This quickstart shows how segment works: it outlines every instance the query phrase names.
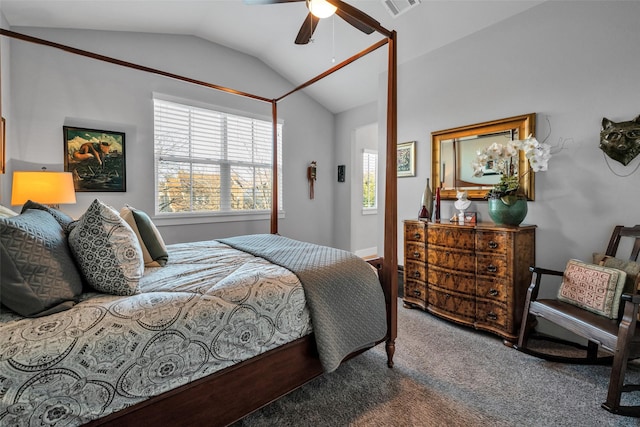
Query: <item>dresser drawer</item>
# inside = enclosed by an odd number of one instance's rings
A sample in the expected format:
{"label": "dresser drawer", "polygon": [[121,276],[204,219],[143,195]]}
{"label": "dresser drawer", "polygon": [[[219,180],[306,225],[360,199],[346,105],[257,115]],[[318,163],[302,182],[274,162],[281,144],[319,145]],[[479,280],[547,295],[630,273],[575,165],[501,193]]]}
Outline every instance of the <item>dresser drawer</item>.
{"label": "dresser drawer", "polygon": [[405,224],[404,231],[405,235],[404,236],[405,242],[426,242],[426,224],[419,222],[407,222]]}
{"label": "dresser drawer", "polygon": [[512,323],[508,316],[507,310],[505,305],[478,300],[476,304],[477,311],[476,314],[476,326],[481,327],[491,327],[510,331]]}
{"label": "dresser drawer", "polygon": [[404,276],[405,280],[411,279],[421,281],[426,283],[427,278],[426,273],[426,266],[423,262],[407,260],[404,267]]}
{"label": "dresser drawer", "polygon": [[411,242],[407,242],[405,246],[405,258],[408,262],[408,260],[414,260],[424,262],[426,261],[426,248],[424,243]]}
{"label": "dresser drawer", "polygon": [[475,276],[472,274],[466,274],[454,271],[446,270],[431,266],[428,271],[427,277],[429,286],[434,285],[445,290],[451,290],[474,297],[476,293],[476,289]]}
{"label": "dresser drawer", "polygon": [[476,231],[476,252],[483,252],[499,254],[506,254],[510,246],[510,238],[509,233],[496,231]]}
{"label": "dresser drawer", "polygon": [[427,232],[427,239],[428,245],[443,246],[443,247],[460,249],[473,250],[475,246],[475,234],[473,229],[452,227],[442,227],[429,225]]}
{"label": "dresser drawer", "polygon": [[404,299],[409,301],[416,300],[424,306],[427,298],[426,286],[424,282],[417,281],[415,280],[407,279],[404,284]]}
{"label": "dresser drawer", "polygon": [[476,271],[478,275],[497,277],[508,277],[510,272],[506,259],[506,257],[502,256],[487,255],[483,255],[477,254],[477,269]]}
{"label": "dresser drawer", "polygon": [[506,303],[510,299],[509,290],[510,288],[507,281],[503,279],[482,278],[478,276],[476,283],[476,294],[479,298],[483,298],[502,303]]}
{"label": "dresser drawer", "polygon": [[471,251],[454,250],[441,247],[433,247],[429,246],[427,250],[427,260],[429,265],[449,269],[454,269],[463,272],[476,273],[476,259],[475,254]]}
{"label": "dresser drawer", "polygon": [[429,310],[437,314],[443,315],[458,321],[473,324],[476,316],[476,303],[474,297],[465,296],[430,286],[428,289],[428,302]]}

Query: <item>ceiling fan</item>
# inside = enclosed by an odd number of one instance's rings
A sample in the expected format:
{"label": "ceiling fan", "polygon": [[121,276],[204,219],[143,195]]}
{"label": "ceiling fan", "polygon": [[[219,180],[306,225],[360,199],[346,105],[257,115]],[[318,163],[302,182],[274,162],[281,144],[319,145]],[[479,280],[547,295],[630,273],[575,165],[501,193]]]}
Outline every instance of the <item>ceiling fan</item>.
{"label": "ceiling fan", "polygon": [[373,33],[376,29],[370,25],[381,25],[368,15],[356,8],[340,0],[244,0],[244,3],[249,5],[287,3],[305,1],[309,12],[303,23],[295,40],[295,44],[307,44],[311,39],[313,33],[320,19],[332,16],[334,13],[347,22],[359,30],[367,34]]}

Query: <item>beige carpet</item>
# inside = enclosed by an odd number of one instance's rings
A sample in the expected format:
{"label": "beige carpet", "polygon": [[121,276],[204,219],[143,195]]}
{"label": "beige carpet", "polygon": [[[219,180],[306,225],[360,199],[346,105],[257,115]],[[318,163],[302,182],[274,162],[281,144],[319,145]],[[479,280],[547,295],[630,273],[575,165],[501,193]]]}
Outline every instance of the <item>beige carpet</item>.
{"label": "beige carpet", "polygon": [[[386,368],[384,349],[381,345],[345,363],[335,372],[325,375],[242,420],[237,426],[517,426],[640,426],[639,420],[610,414],[599,406],[605,399],[610,367],[566,365],[543,361],[504,346],[498,337],[455,325],[418,310],[404,309],[399,301],[399,324],[394,369]],[[631,366],[628,379],[640,382],[640,366]],[[640,392],[625,398],[626,402],[640,405]]]}

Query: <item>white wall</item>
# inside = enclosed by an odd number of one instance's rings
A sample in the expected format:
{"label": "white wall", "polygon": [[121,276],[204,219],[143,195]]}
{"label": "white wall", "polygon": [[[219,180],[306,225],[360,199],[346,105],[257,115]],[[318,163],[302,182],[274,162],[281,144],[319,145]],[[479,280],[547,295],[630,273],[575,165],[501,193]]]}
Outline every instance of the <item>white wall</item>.
{"label": "white wall", "polygon": [[[11,106],[13,114],[8,124],[10,134],[7,152],[10,162],[9,174],[16,168],[39,169],[42,164],[51,169],[62,169],[63,155],[62,126],[67,125],[126,132],[127,191],[123,193],[77,193],[77,205],[65,205],[62,209],[74,216],[80,216],[95,197],[118,208],[127,203],[153,213],[153,124],[152,93],[156,92],[271,117],[271,105],[174,80],[74,55],[52,48],[11,39]],[[195,37],[167,35],[25,28],[10,28],[15,31],[173,73],[273,99],[289,91],[293,86],[257,59]],[[279,232],[284,235],[331,246],[334,227],[334,198],[332,193],[335,184],[334,115],[302,93],[297,93],[278,104],[279,119],[284,120],[283,160],[285,165],[283,186],[286,217],[280,221]],[[243,222],[167,225],[158,220],[160,230],[167,243],[198,240],[241,234],[269,232],[269,220]],[[305,167],[314,159],[319,164],[314,201],[309,199]],[[9,192],[2,191],[2,204],[9,206]],[[3,179],[5,190],[10,179]],[[3,79],[5,75],[5,62],[3,57]]]}
{"label": "white wall", "polygon": [[[568,258],[590,259],[593,251],[604,251],[613,226],[640,224],[640,205],[638,201],[639,157],[626,167],[605,158],[598,146],[602,117],[618,121],[630,120],[640,114],[640,47],[639,2],[613,1],[549,1],[498,24],[398,67],[398,142],[417,140],[417,177],[398,179],[398,226],[399,264],[403,263],[402,220],[415,217],[425,181],[430,175],[430,133],[438,130],[533,112],[538,114],[537,136],[555,146],[548,171],[536,174],[536,200],[530,203],[525,223],[537,224],[536,259],[538,265],[562,270]],[[478,211],[481,220],[489,221],[486,201],[475,201],[469,209]],[[453,213],[452,202],[445,202],[442,211],[443,218]],[[386,80],[380,78],[379,94],[382,100],[386,91]],[[382,107],[378,114],[379,124],[386,122]],[[397,38],[402,44],[402,33]],[[386,131],[380,126],[381,135]]]}

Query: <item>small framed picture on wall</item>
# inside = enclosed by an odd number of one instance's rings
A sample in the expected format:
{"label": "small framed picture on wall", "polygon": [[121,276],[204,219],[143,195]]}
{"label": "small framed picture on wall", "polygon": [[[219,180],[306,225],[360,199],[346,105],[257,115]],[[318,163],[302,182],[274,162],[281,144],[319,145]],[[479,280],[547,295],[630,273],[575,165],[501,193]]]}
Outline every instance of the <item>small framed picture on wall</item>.
{"label": "small framed picture on wall", "polygon": [[125,134],[121,132],[64,126],[63,130],[64,136],[64,151],[65,157],[64,164],[65,170],[73,174],[75,188],[76,192],[126,192]]}
{"label": "small framed picture on wall", "polygon": [[413,177],[416,175],[415,166],[415,140],[410,142],[400,143],[397,146],[397,177]]}

